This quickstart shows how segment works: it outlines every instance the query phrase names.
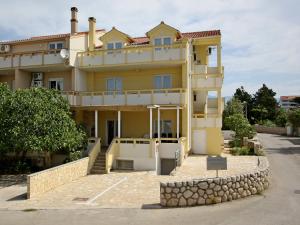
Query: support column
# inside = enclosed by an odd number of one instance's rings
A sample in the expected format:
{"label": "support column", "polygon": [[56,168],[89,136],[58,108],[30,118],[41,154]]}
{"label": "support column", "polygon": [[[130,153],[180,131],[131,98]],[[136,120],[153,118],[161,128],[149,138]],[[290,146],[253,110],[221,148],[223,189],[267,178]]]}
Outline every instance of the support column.
{"label": "support column", "polygon": [[161,136],[160,131],[160,110],[158,107],[158,125],[157,126],[158,130],[157,134],[158,132],[158,138],[160,138],[160,134]]}
{"label": "support column", "polygon": [[221,56],[221,44],[218,44],[217,47],[217,64],[219,73],[222,73],[222,69]]}
{"label": "support column", "polygon": [[221,110],[222,106],[222,101],[221,90],[218,90],[217,94],[218,96],[218,114],[221,115],[222,113],[222,108]]}
{"label": "support column", "polygon": [[121,138],[121,111],[118,111],[118,138]]}
{"label": "support column", "polygon": [[95,138],[98,138],[98,110],[95,110]]}
{"label": "support column", "polygon": [[152,124],[152,110],[154,109],[150,108],[150,129],[149,133],[150,131],[149,136],[151,140],[153,137]]}
{"label": "support column", "polygon": [[180,126],[180,122],[179,117],[180,119],[179,114],[180,116],[179,111],[179,107],[177,107],[177,139],[179,139],[179,134]]}

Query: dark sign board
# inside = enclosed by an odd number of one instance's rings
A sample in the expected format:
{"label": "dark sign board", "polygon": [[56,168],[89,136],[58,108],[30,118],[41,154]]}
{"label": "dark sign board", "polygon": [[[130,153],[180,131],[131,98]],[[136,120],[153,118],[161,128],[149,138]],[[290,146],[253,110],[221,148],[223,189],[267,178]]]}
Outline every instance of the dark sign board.
{"label": "dark sign board", "polygon": [[216,156],[208,156],[207,159],[207,170],[227,170],[227,159],[226,157]]}

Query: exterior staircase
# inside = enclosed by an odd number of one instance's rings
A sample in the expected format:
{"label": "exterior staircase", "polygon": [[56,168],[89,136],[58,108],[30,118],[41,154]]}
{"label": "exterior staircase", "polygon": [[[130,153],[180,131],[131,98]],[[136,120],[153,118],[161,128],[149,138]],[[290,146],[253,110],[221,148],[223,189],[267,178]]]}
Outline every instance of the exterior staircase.
{"label": "exterior staircase", "polygon": [[104,151],[100,151],[97,157],[91,170],[91,174],[105,174],[106,172],[106,152]]}

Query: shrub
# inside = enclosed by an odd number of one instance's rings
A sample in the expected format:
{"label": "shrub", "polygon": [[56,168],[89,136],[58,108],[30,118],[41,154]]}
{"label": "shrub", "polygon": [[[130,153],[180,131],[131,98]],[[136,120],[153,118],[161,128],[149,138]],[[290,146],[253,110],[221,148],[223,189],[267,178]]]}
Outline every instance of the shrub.
{"label": "shrub", "polygon": [[247,119],[241,114],[235,114],[225,118],[224,123],[230,129],[236,132],[235,133],[235,134],[233,142],[235,147],[242,147],[243,137],[253,138],[255,132],[254,130]]}
{"label": "shrub", "polygon": [[298,110],[293,110],[288,113],[288,122],[290,122],[291,123],[293,127],[300,127],[300,109],[296,109]]}
{"label": "shrub", "polygon": [[264,120],[262,123],[262,125],[269,127],[276,127],[276,124],[270,120]]}
{"label": "shrub", "polygon": [[275,120],[275,124],[280,127],[285,127],[287,122],[287,114],[285,110],[281,109],[277,111]]}

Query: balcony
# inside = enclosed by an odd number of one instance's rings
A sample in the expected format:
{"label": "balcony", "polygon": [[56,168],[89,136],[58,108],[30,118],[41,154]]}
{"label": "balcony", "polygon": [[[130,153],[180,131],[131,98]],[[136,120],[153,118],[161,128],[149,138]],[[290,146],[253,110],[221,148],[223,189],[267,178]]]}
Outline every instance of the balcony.
{"label": "balcony", "polygon": [[208,127],[221,128],[222,126],[222,118],[221,116],[211,115],[197,114],[193,114],[192,123],[195,129],[196,128],[210,128]]}
{"label": "balcony", "polygon": [[63,92],[62,94],[69,102],[71,106],[120,106],[149,105],[153,104],[166,105],[180,105],[184,104],[185,100],[185,89],[163,89],[159,90],[155,89],[153,90],[139,90],[117,91],[93,92]]}
{"label": "balcony", "polygon": [[223,73],[221,74],[219,73],[218,68],[219,67],[209,67],[206,65],[200,65],[194,64],[193,67],[192,84],[192,88],[199,88],[197,89],[206,88],[221,88],[223,83]]}
{"label": "balcony", "polygon": [[57,50],[52,50],[50,51],[40,51],[21,53],[10,54],[0,55],[0,69],[7,69],[19,67],[20,68],[24,67],[37,66],[51,65],[64,64],[64,61]]}
{"label": "balcony", "polygon": [[150,45],[138,46],[129,46],[122,49],[116,49],[110,50],[104,49],[91,52],[82,52],[77,54],[78,58],[79,66],[84,68],[95,67],[100,67],[116,65],[126,65],[146,63],[152,63],[156,62],[160,63],[165,61],[166,62],[177,62],[182,61],[186,59],[186,49],[185,45],[179,44],[174,44],[169,46],[154,46]]}

